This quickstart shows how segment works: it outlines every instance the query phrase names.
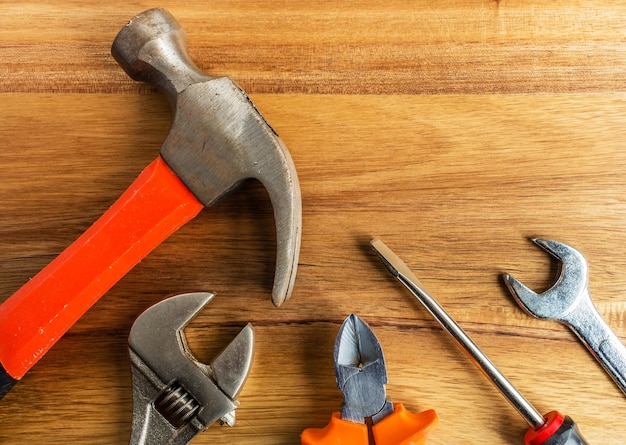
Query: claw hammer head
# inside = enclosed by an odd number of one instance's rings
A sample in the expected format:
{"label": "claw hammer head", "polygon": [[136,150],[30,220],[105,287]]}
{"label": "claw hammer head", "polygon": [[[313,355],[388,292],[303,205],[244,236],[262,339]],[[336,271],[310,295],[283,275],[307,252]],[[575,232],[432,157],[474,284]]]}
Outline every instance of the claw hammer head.
{"label": "claw hammer head", "polygon": [[241,390],[250,370],[254,347],[254,333],[251,325],[247,325],[209,365],[199,362],[188,348],[183,330],[187,323],[215,296],[210,293],[187,293],[173,296],[154,305],[141,314],[134,323],[129,336],[129,347],[133,385],[133,417],[131,445],[154,445],[161,444],[182,445],[187,443],[197,434],[219,419],[230,426],[234,425],[234,411],[238,405],[236,398]]}
{"label": "claw hammer head", "polygon": [[186,33],[173,16],[163,9],[152,9],[135,16],[119,33],[112,44],[112,55],[131,78],[153,84],[165,94],[174,111],[173,123],[160,151],[161,157],[205,206],[212,206],[247,179],[256,179],[262,183],[268,192],[274,211],[277,236],[277,256],[273,295],[273,303],[278,306],[290,296],[297,266],[301,234],[301,196],[297,174],[290,154],[277,134],[265,120],[242,89],[227,77],[211,77],[202,72],[194,63],[188,54]]}
{"label": "claw hammer head", "polygon": [[543,319],[562,320],[588,292],[588,268],[586,260],[580,252],[568,245],[555,241],[535,238],[531,240],[560,262],[560,272],[555,284],[548,290],[540,294],[533,291],[518,280],[507,274],[503,274],[505,283],[520,306],[531,315]]}

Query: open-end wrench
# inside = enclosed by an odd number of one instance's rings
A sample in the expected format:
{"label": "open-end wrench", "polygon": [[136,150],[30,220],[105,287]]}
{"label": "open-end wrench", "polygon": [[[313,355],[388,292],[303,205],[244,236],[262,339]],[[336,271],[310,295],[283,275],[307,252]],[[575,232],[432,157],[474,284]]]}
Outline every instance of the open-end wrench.
{"label": "open-end wrench", "polygon": [[134,323],[129,336],[129,347],[133,387],[133,418],[130,445],[185,445],[197,434],[218,420],[233,427],[235,420],[234,410],[239,406],[236,398],[241,390],[250,370],[254,348],[254,331],[249,323],[209,365],[201,363],[193,356],[187,345],[183,330],[190,320],[213,298],[214,294],[201,292],[175,295],[152,306],[142,313]]}
{"label": "open-end wrench", "polygon": [[520,306],[531,315],[538,318],[558,321],[566,325],[575,333],[624,393],[626,393],[626,348],[600,315],[593,304],[588,287],[588,268],[586,260],[580,252],[568,245],[556,241],[541,239],[532,239],[533,242],[560,261],[560,274],[555,284],[548,290],[540,294],[536,293],[508,274],[503,274],[505,283]]}
{"label": "open-end wrench", "polygon": [[265,186],[272,204],[276,228],[276,266],[272,299],[277,307],[290,296],[295,279],[301,235],[301,195],[295,167],[287,149],[244,92],[227,77],[216,78],[204,74],[188,56],[186,33],[172,15],[161,9],[152,9],[136,16],[119,32],[112,46],[112,55],[132,78],[155,84],[165,95],[174,109],[173,123],[156,159],[138,177],[111,207],[90,228],[40,272],[0,305],[0,398],[14,386],[25,374],[98,299],[162,241],[207,206],[212,206],[247,179],[255,178]]}

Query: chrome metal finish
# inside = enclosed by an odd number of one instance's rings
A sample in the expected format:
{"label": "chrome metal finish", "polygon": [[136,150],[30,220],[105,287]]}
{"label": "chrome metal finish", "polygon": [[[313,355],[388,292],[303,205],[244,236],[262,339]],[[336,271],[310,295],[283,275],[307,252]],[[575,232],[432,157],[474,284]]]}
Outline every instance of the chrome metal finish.
{"label": "chrome metal finish", "polygon": [[588,288],[588,265],[583,255],[571,246],[556,241],[540,239],[531,240],[561,263],[561,270],[555,284],[548,290],[540,294],[536,293],[508,274],[504,274],[504,281],[518,304],[529,314],[538,318],[557,321],[569,327],[578,337],[615,382],[622,392],[626,393],[626,348],[600,315],[594,305]]}

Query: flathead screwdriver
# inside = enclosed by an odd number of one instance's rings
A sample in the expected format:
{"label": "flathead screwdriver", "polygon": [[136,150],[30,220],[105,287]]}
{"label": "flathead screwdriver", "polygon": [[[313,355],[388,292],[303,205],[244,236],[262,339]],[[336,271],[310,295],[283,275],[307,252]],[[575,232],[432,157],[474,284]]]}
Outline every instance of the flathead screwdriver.
{"label": "flathead screwdriver", "polygon": [[379,239],[373,239],[370,244],[390,272],[405,286],[452,337],[465,353],[469,355],[473,362],[522,416],[530,426],[524,437],[525,445],[589,445],[580,433],[577,426],[569,416],[565,416],[558,411],[554,411],[542,416],[505,377],[462,329],[426,291],[421,283],[404,262]]}

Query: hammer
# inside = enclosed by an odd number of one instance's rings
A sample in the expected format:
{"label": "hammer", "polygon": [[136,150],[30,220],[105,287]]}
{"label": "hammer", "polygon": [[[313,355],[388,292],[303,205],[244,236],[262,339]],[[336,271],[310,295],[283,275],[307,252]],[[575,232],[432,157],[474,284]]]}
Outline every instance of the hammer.
{"label": "hammer", "polygon": [[288,151],[278,136],[257,110],[243,90],[227,77],[211,77],[202,72],[188,56],[186,33],[172,15],[163,9],[151,9],[136,16],[119,32],[112,45],[112,55],[131,78],[156,85],[166,96],[174,112],[173,123],[156,160],[149,164],[117,201],[79,238],[0,306],[0,399],[4,396],[26,373],[92,305],[144,257],[172,233],[199,213],[203,207],[213,205],[248,178],[258,179],[267,190],[273,207],[277,240],[277,255],[272,300],[277,307],[290,297],[295,278],[301,238],[301,196],[296,170]]}

